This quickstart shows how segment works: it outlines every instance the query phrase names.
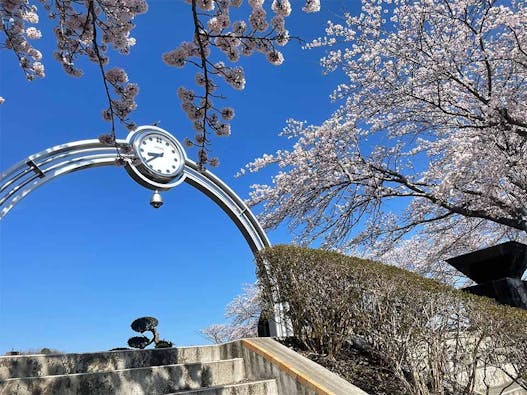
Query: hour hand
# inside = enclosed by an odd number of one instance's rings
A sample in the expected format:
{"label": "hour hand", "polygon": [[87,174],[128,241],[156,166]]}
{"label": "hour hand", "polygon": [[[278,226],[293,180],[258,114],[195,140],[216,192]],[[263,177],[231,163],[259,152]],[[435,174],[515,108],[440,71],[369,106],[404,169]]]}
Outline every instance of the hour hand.
{"label": "hour hand", "polygon": [[147,163],[159,157],[163,157],[164,153],[165,152],[155,153],[151,152],[147,152],[147,155],[151,157],[146,161]]}

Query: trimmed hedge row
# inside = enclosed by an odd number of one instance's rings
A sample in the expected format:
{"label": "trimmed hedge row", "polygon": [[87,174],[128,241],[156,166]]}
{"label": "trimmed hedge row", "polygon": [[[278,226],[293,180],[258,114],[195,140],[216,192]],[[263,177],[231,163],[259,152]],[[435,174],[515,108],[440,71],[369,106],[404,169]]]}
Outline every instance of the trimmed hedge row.
{"label": "trimmed hedge row", "polygon": [[271,311],[276,298],[285,305],[297,338],[308,348],[317,353],[332,356],[337,355],[343,344],[351,338],[358,338],[377,354],[400,381],[408,393],[415,394],[445,393],[470,394],[494,386],[498,377],[506,377],[527,390],[527,311],[499,305],[490,299],[469,294],[396,267],[326,251],[289,246],[277,246],[263,250],[257,260],[258,276],[262,290],[262,300],[267,311]]}

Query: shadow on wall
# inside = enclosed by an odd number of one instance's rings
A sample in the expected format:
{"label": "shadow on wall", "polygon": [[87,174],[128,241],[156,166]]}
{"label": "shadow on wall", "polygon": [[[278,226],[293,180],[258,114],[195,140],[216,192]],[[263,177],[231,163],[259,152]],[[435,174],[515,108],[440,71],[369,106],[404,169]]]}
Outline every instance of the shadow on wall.
{"label": "shadow on wall", "polygon": [[[5,357],[0,359],[0,392],[4,394],[26,394],[45,393],[54,394],[73,393],[87,395],[95,394],[108,395],[118,393],[131,394],[135,393],[164,394],[187,389],[194,389],[221,384],[223,380],[237,381],[238,377],[221,377],[227,369],[233,372],[230,376],[236,376],[235,372],[243,370],[243,366],[233,369],[231,365],[228,369],[222,368],[218,362],[189,362],[185,364],[185,358],[180,358],[180,350],[173,348],[162,349],[113,351],[93,354],[68,354],[20,356]],[[17,381],[7,379],[19,378]]]}

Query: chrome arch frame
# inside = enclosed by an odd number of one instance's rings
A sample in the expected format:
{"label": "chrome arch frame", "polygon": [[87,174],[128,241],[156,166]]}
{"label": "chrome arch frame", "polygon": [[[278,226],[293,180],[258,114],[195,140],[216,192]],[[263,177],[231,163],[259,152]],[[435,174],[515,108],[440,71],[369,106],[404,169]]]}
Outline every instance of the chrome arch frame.
{"label": "chrome arch frame", "polygon": [[[12,166],[0,175],[0,220],[19,202],[29,194],[41,186],[57,177],[93,167],[112,166],[121,166],[134,160],[134,155],[129,153],[127,140],[116,140],[114,145],[105,145],[97,139],[72,142],[55,146],[34,154]],[[264,248],[271,245],[263,229],[254,215],[239,196],[220,179],[208,170],[199,170],[198,164],[186,158],[181,182],[185,182],[199,190],[216,203],[230,218],[236,225],[244,237],[254,255]],[[292,331],[284,314],[282,305],[275,304],[275,320],[270,322],[270,336],[286,337],[292,335]]]}

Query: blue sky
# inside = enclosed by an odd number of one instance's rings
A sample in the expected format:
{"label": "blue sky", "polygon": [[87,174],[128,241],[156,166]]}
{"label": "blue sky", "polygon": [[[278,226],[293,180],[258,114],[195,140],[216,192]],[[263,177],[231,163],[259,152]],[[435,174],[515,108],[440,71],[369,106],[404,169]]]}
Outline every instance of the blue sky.
{"label": "blue sky", "polygon": [[[0,352],[48,347],[70,352],[102,350],[125,345],[132,332],[129,325],[134,318],[146,315],[158,317],[161,336],[181,345],[207,343],[199,334],[200,329],[223,320],[224,305],[255,279],[252,254],[236,227],[216,205],[198,191],[185,184],[164,194],[165,205],[157,211],[148,206],[151,192],[136,184],[121,167],[88,170],[56,179],[29,195],[10,212],[0,225]],[[226,104],[236,108],[231,137],[214,140],[213,155],[220,156],[221,166],[213,171],[243,198],[247,198],[250,184],[270,181],[272,170],[236,179],[233,175],[248,162],[263,153],[285,147],[289,142],[277,136],[289,117],[316,123],[329,116],[335,106],[327,99],[339,76],[323,76],[318,61],[324,50],[305,51],[295,42],[284,49],[286,61],[279,68],[268,64],[261,55],[242,60],[248,82],[244,91],[225,90]],[[109,126],[99,115],[107,103],[96,65],[86,64],[84,78],[76,79],[66,76],[51,55],[54,44],[48,20],[41,14],[43,38],[35,43],[45,56],[46,78],[27,84],[12,53],[0,51],[0,95],[7,99],[0,109],[0,166],[3,170],[31,154],[57,144],[96,137],[108,131]],[[111,64],[126,67],[131,81],[139,83],[138,109],[131,117],[138,125],[161,121],[160,126],[181,140],[194,134],[176,96],[178,86],[191,86],[195,70],[169,68],[162,63],[161,54],[190,38],[190,8],[182,1],[157,1],[149,2],[150,12],[136,19],[137,27],[132,34],[138,41],[129,56],[111,55]],[[339,13],[344,6],[341,2],[323,2],[321,13],[308,15],[299,12],[302,3],[294,1],[295,11],[288,21],[290,32],[307,40],[322,35],[325,22]],[[292,237],[285,228],[268,233],[272,243],[289,243]],[[123,139],[127,134],[121,127],[117,135]],[[195,152],[189,149],[188,155],[195,159]]]}

